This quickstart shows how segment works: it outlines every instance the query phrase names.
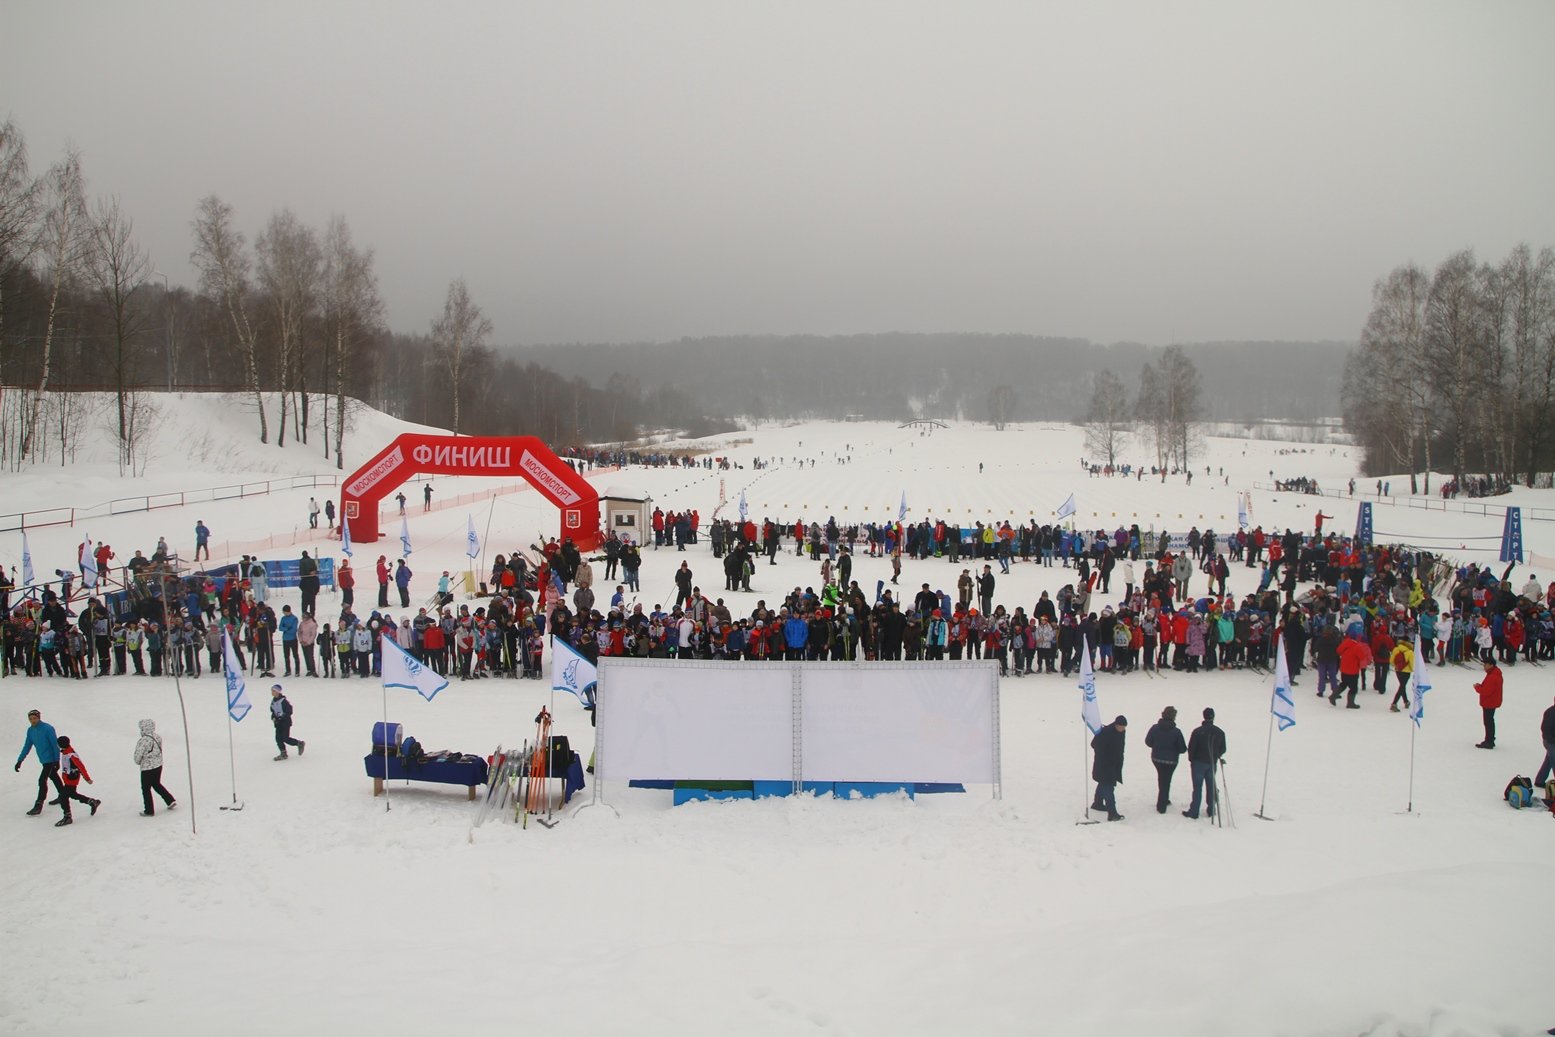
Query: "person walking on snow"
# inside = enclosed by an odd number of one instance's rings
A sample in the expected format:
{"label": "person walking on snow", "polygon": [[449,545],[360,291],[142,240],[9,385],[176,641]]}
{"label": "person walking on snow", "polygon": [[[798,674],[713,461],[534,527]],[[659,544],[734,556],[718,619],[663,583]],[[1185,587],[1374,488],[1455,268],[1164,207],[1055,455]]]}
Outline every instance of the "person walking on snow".
{"label": "person walking on snow", "polygon": [[34,806],[26,813],[30,816],[40,816],[45,801],[48,785],[51,781],[58,794],[63,810],[63,819],[56,826],[68,824],[70,820],[69,802],[64,799],[64,789],[59,776],[59,751],[56,732],[52,726],[42,721],[40,711],[35,709],[28,712],[29,727],[25,736],[23,748],[16,761],[14,770],[19,773],[22,765],[29,752],[35,752],[41,768],[38,780],[38,792]]}
{"label": "person walking on snow", "polygon": [[196,546],[194,558],[196,561],[200,560],[202,550],[206,561],[210,560],[209,544],[210,531],[201,520],[197,520],[195,528]]}
{"label": "person walking on snow", "polygon": [[310,496],[308,511],[310,528],[314,529],[318,529],[318,518],[321,510],[316,498]]}
{"label": "person walking on snow", "polygon": [[133,751],[133,760],[140,770],[140,782],[143,805],[142,817],[154,817],[153,791],[158,794],[168,809],[176,807],[176,799],[162,784],[161,777],[163,766],[163,743],[155,728],[155,721],[143,718],[139,723],[140,736]]}
{"label": "person walking on snow", "polygon": [[433,493],[433,489],[429,482],[424,485],[424,512],[429,512]]}
{"label": "person walking on snow", "polygon": [[288,759],[287,746],[297,747],[299,757],[305,753],[305,741],[292,738],[290,734],[292,725],[293,709],[289,701],[284,695],[282,685],[277,684],[272,687],[272,698],[271,707],[272,719],[275,729],[275,739],[279,754],[273,759],[277,761]]}
{"label": "person walking on snow", "polygon": [[71,745],[69,737],[61,735],[57,739],[57,745],[60,751],[60,771],[64,786],[64,790],[60,802],[65,808],[65,816],[56,826],[72,823],[68,805],[72,799],[89,806],[90,815],[94,816],[101,804],[100,800],[80,795],[78,789],[79,783],[83,779],[90,785],[93,781],[80,758]]}
{"label": "person walking on snow", "polygon": [[1187,745],[1176,722],[1177,710],[1169,705],[1163,711],[1160,719],[1147,733],[1145,743],[1151,750],[1151,758],[1158,773],[1158,792],[1157,811],[1163,815],[1170,805],[1170,785],[1181,755],[1187,751]]}

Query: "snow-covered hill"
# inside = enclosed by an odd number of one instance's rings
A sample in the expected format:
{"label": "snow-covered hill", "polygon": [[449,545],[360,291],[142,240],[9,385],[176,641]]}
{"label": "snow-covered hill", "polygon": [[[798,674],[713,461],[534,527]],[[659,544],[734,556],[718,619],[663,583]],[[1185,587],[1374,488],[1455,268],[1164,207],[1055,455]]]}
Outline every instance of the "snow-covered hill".
{"label": "snow-covered hill", "polygon": [[[31,763],[0,792],[0,869],[12,886],[11,910],[0,913],[7,981],[0,989],[0,1030],[24,1035],[72,1029],[113,1034],[347,1032],[378,1026],[559,1026],[599,1034],[1430,1035],[1530,1033],[1555,1023],[1542,963],[1555,908],[1547,889],[1552,818],[1501,804],[1506,779],[1539,765],[1538,720],[1553,691],[1541,668],[1509,668],[1498,750],[1481,752],[1473,671],[1440,670],[1415,751],[1414,813],[1407,815],[1411,723],[1368,692],[1358,712],[1331,708],[1301,679],[1295,729],[1274,734],[1263,791],[1270,683],[1251,672],[1098,678],[1102,710],[1130,718],[1120,823],[1076,827],[1086,795],[1079,691],[1057,675],[1001,681],[1004,792],[867,801],[793,799],[669,806],[669,793],[606,787],[607,808],[566,814],[555,830],[488,825],[471,837],[469,804],[435,785],[394,789],[392,811],[372,797],[361,759],[386,700],[377,681],[284,679],[307,756],[276,763],[262,703],[268,681],[249,681],[259,711],[232,730],[241,814],[215,810],[233,797],[221,682],[185,680],[196,794],[190,798],[177,699],[171,681],[129,677],[79,682],[7,678],[0,685],[16,741],[33,705],[81,750],[106,806],[64,830],[22,815],[34,794]],[[591,475],[598,485],[640,489],[664,507],[733,510],[743,490],[752,518],[894,518],[904,495],[910,517],[1045,519],[1074,491],[1083,525],[1234,529],[1237,492],[1257,481],[1305,476],[1339,487],[1354,470],[1347,448],[1210,438],[1194,481],[1090,478],[1080,470],[1081,434],[1069,426],[913,428],[818,423],[761,429],[697,444],[739,466],[728,471],[635,468]],[[537,681],[457,682],[433,702],[390,691],[386,709],[427,745],[481,753],[529,737],[549,691]],[[1175,808],[1159,816],[1144,732],[1167,704],[1190,726],[1211,705],[1227,733],[1234,830],[1185,821],[1186,766],[1177,772]],[[531,491],[409,517],[417,601],[429,595],[436,572],[465,569],[464,530],[473,516],[489,555],[556,529],[556,513]],[[201,516],[224,537],[288,530],[302,522],[306,491],[90,520],[90,533],[127,554],[164,531],[177,546]],[[751,594],[720,592],[721,570],[705,542],[684,553],[646,550],[642,603],[669,602],[680,561],[738,613],[819,579],[818,567],[788,551],[756,573]],[[223,437],[225,474],[177,464],[164,451],[141,485],[201,485],[260,468],[281,452],[253,443],[246,414],[228,431],[218,402],[196,397],[168,447],[205,429]],[[1378,530],[1441,542],[1466,559],[1490,557],[1501,518],[1380,504]],[[140,819],[132,748],[141,716],[160,721],[179,810]],[[122,495],[108,475],[67,471],[3,477],[15,510]],[[1317,506],[1348,531],[1354,501],[1254,492],[1254,522],[1310,529]],[[997,600],[1026,606],[1071,578],[1070,570],[1018,563],[997,584]],[[68,556],[86,527],[33,531],[38,569]],[[902,586],[951,588],[960,568],[941,560],[904,563]],[[581,707],[565,695],[555,702],[559,730],[587,755],[593,732]],[[406,426],[364,414],[346,468]],[[891,575],[885,560],[860,558],[853,573],[864,587]],[[322,458],[288,447],[286,473],[322,470]],[[1554,555],[1547,522],[1528,523],[1530,547]],[[399,550],[394,537],[358,548],[357,563]],[[1249,590],[1257,572],[1233,565],[1231,590]],[[0,532],[0,559],[14,563],[20,538]],[[438,480],[438,501],[481,487]],[[1522,491],[1529,506],[1550,506],[1551,493]]]}

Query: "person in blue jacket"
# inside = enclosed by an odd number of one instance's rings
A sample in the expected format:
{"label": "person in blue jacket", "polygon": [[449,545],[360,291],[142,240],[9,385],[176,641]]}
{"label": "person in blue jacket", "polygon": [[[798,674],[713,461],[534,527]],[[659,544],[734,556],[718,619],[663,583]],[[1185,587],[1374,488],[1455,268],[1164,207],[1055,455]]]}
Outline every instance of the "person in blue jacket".
{"label": "person in blue jacket", "polygon": [[70,821],[69,803],[59,775],[60,757],[56,731],[51,725],[42,721],[40,710],[34,709],[28,712],[29,727],[26,734],[23,747],[15,764],[15,771],[19,773],[29,752],[35,752],[41,768],[38,784],[38,792],[35,805],[26,813],[30,816],[40,816],[47,794],[48,783],[52,782],[63,808],[63,822]]}
{"label": "person in blue jacket", "polygon": [[300,662],[298,637],[299,619],[291,610],[289,605],[283,605],[283,617],[279,621],[278,627],[283,643],[284,676],[301,675],[302,667]]}
{"label": "person in blue jacket", "polygon": [[800,660],[804,658],[805,649],[808,639],[808,624],[796,613],[788,616],[783,623],[783,635],[787,651],[786,656],[789,660]]}

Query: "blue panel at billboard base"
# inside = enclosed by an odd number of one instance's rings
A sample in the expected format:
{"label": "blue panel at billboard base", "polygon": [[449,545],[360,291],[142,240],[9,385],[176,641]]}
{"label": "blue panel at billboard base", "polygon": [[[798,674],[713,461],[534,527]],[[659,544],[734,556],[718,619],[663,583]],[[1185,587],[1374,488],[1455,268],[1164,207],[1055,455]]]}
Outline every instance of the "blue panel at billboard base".
{"label": "blue panel at billboard base", "polygon": [[776,796],[780,797],[792,795],[793,789],[793,781],[781,781],[757,780],[752,782],[753,788],[753,795],[757,798]]}
{"label": "blue panel at billboard base", "polygon": [[838,798],[849,799],[854,791],[867,798],[883,795],[891,795],[901,792],[906,794],[910,800],[915,797],[915,787],[913,783],[869,782],[839,782],[834,782],[834,793]]}
{"label": "blue panel at billboard base", "polygon": [[913,787],[916,794],[921,795],[927,794],[962,793],[966,792],[965,786],[960,783],[939,783],[917,782]]}
{"label": "blue panel at billboard base", "polygon": [[754,798],[753,792],[748,789],[713,789],[682,787],[678,787],[673,790],[673,804],[678,806],[691,801],[742,799],[749,800]]}
{"label": "blue panel at billboard base", "polygon": [[[793,783],[789,781],[753,781],[754,795],[758,798],[769,796],[788,796],[793,794]],[[832,795],[835,785],[831,782],[821,782],[807,781],[802,783],[801,787],[803,795]]]}

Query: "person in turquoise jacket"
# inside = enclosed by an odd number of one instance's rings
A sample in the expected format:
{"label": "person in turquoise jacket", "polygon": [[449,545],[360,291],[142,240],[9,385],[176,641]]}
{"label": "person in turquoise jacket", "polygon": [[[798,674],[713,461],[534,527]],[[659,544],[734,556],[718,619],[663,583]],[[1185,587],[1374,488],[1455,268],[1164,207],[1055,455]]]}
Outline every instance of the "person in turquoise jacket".
{"label": "person in turquoise jacket", "polygon": [[40,710],[34,709],[28,712],[29,727],[26,734],[23,747],[16,761],[14,770],[19,773],[29,752],[35,752],[41,768],[38,784],[38,792],[35,805],[26,813],[30,816],[40,816],[47,794],[48,783],[52,782],[60,801],[64,806],[64,817],[67,821],[70,815],[63,785],[59,776],[59,750],[56,731],[51,725],[42,721]]}

